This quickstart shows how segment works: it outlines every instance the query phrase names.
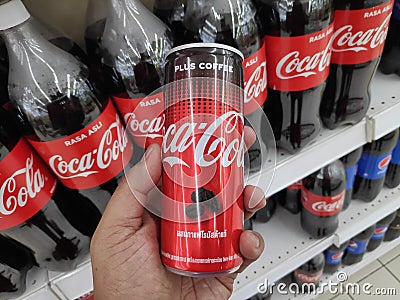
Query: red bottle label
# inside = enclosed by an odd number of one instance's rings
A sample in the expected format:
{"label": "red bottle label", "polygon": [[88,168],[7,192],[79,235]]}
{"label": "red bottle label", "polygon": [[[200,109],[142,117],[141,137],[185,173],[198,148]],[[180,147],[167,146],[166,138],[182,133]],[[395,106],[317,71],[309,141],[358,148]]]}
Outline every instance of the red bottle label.
{"label": "red bottle label", "polygon": [[364,63],[375,59],[381,55],[383,50],[388,30],[393,5],[393,1],[391,1],[371,8],[356,10],[336,10],[335,15],[335,30],[332,41],[332,63],[337,64],[346,64],[351,65]]}
{"label": "red bottle label", "polygon": [[[163,263],[171,268],[188,272],[200,272],[217,273],[231,270],[239,266],[243,261],[239,251],[239,239],[243,229],[243,198],[242,194],[244,181],[244,142],[243,135],[244,119],[241,110],[243,95],[238,87],[232,91],[226,86],[223,94],[218,92],[224,90],[224,85],[218,82],[216,88],[214,80],[198,79],[189,89],[184,82],[175,82],[170,92],[164,93],[166,104],[176,101],[173,91],[180,90],[190,91],[195,97],[179,94],[184,101],[174,104],[166,110],[165,136],[163,146],[163,175],[162,180],[164,197],[162,208],[163,218],[161,222],[161,251]],[[213,99],[214,95],[220,98],[222,94],[224,99]]]}
{"label": "red bottle label", "polygon": [[127,98],[113,97],[115,103],[119,111],[122,115],[126,125],[134,140],[137,145],[143,148],[145,148],[154,143],[162,144],[164,120],[164,113],[163,96],[162,92],[157,94],[143,98],[131,99]]}
{"label": "red bottle label", "polygon": [[48,142],[40,142],[28,140],[50,167],[64,185],[72,189],[87,189],[99,186],[99,185],[108,181],[118,175],[129,162],[133,153],[133,147],[126,133],[123,125],[111,101],[109,101],[108,105],[98,118],[86,127],[78,132],[65,138],[60,139]]}
{"label": "red bottle label", "polygon": [[297,191],[302,189],[302,182],[301,180],[287,187],[288,190],[293,190]]}
{"label": "red bottle label", "polygon": [[300,270],[295,270],[294,273],[295,276],[299,282],[304,283],[314,283],[318,282],[321,277],[323,272],[322,270],[314,274],[310,274],[302,271]]}
{"label": "red bottle label", "polygon": [[284,91],[300,91],[309,89],[319,85],[326,80],[329,74],[329,68],[331,56],[330,42],[333,32],[333,24],[321,31],[302,36],[294,37],[285,37],[265,36],[267,51],[268,83],[268,87],[275,90]]}
{"label": "red bottle label", "polygon": [[14,148],[0,163],[0,230],[2,230],[19,225],[33,216],[44,207],[51,198],[56,189],[57,182],[51,172],[23,138],[22,137]]}
{"label": "red bottle label", "polygon": [[323,196],[317,195],[309,191],[304,187],[301,194],[302,202],[303,207],[311,213],[318,216],[324,217],[328,217],[334,215],[338,213],[342,210],[343,205],[345,196],[345,191],[343,191],[339,194],[334,196]]}
{"label": "red bottle label", "polygon": [[267,98],[267,73],[266,50],[265,43],[263,43],[261,48],[254,54],[245,59],[243,63],[244,71],[244,88],[245,92],[244,103],[244,114],[248,115],[253,112],[260,108],[265,102]]}

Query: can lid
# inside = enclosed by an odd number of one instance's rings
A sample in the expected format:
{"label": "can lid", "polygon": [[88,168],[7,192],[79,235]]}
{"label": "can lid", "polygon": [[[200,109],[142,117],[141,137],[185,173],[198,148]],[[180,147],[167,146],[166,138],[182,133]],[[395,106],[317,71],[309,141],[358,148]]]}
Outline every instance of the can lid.
{"label": "can lid", "polygon": [[175,52],[187,49],[194,48],[215,48],[227,50],[233,52],[238,55],[242,58],[243,61],[244,57],[243,53],[239,50],[233,47],[224,44],[216,43],[188,43],[190,44],[186,44],[179,46],[175,47],[168,52],[166,56],[167,57]]}
{"label": "can lid", "polygon": [[11,0],[7,2],[3,1],[0,1],[0,30],[6,30],[18,25],[24,22],[30,18],[30,15],[21,0]]}

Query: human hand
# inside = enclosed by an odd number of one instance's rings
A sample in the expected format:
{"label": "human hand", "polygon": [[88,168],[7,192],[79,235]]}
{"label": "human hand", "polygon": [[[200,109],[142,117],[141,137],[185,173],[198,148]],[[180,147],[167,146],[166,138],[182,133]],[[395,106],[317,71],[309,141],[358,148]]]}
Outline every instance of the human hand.
{"label": "human hand", "polygon": [[[142,160],[128,172],[129,184],[124,179],[109,202],[102,219],[92,239],[91,252],[95,294],[95,300],[162,299],[226,299],[230,297],[236,276],[261,255],[264,248],[264,242],[262,237],[259,233],[251,231],[244,231],[240,238],[240,251],[244,261],[238,272],[222,277],[210,278],[194,278],[177,275],[166,270],[161,262],[159,240],[159,221],[141,205],[145,200],[147,194],[160,179],[162,170],[160,146],[151,144]],[[265,206],[266,200],[262,191],[258,188],[248,185],[244,190],[245,220],[249,219],[255,212]],[[255,137],[254,132],[247,130],[245,134],[246,146],[254,143]],[[248,203],[259,203],[250,208]]]}

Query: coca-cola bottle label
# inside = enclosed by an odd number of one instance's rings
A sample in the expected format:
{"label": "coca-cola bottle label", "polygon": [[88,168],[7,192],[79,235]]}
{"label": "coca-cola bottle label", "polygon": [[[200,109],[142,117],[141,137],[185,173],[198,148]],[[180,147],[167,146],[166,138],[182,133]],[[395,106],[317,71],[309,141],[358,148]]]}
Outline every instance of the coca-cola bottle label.
{"label": "coca-cola bottle label", "polygon": [[323,217],[327,217],[335,215],[341,211],[344,203],[345,191],[342,191],[341,193],[334,196],[323,196],[317,195],[311,192],[305,188],[303,188],[301,194],[302,203],[303,207],[311,213],[315,215]]}
{"label": "coca-cola bottle label", "polygon": [[365,253],[368,241],[368,240],[359,241],[357,240],[350,240],[349,243],[348,247],[346,248],[346,252],[348,253],[357,255]]}
{"label": "coca-cola bottle label", "polygon": [[358,166],[357,164],[352,167],[348,168],[345,169],[346,173],[346,190],[349,190],[353,188],[356,174],[357,174]]}
{"label": "coca-cola bottle label", "polygon": [[40,142],[29,140],[31,144],[45,161],[63,184],[72,189],[87,189],[95,187],[110,180],[119,174],[129,162],[133,154],[133,147],[129,139],[122,123],[111,101],[109,101],[108,105],[98,118],[83,129],[67,137],[48,142]]}
{"label": "coca-cola bottle label", "polygon": [[376,228],[373,235],[372,234],[371,240],[380,240],[384,238],[386,232],[387,232],[389,225],[376,225]]}
{"label": "coca-cola bottle label", "polygon": [[392,155],[390,153],[385,155],[377,156],[366,153],[363,153],[358,164],[358,168],[357,175],[363,178],[373,180],[383,178],[387,172],[388,166],[391,160]]}
{"label": "coca-cola bottle label", "polygon": [[355,10],[335,10],[335,30],[332,41],[332,63],[337,64],[346,64],[350,65],[359,64],[374,60],[382,54],[383,49],[387,34],[393,5],[392,1],[374,7]]}
{"label": "coca-cola bottle label", "polygon": [[400,141],[399,141],[394,149],[392,153],[392,157],[390,163],[393,164],[400,165]]}
{"label": "coca-cola bottle label", "polygon": [[306,90],[318,86],[326,80],[329,74],[329,68],[331,57],[331,40],[333,32],[333,23],[330,26],[320,31],[308,35],[293,37],[284,37],[266,36],[265,41],[267,49],[267,59],[268,87],[275,90],[292,92]]}
{"label": "coca-cola bottle label", "polygon": [[336,265],[340,263],[341,263],[344,252],[331,252],[333,251],[326,250],[324,253],[325,259],[325,263],[331,265]]}
{"label": "coca-cola bottle label", "polygon": [[137,145],[143,148],[146,148],[154,143],[162,144],[164,120],[164,116],[163,112],[164,108],[163,103],[163,92],[143,98],[138,98],[134,99],[124,98],[114,96],[113,98],[118,110],[122,115],[126,125],[134,140]]}
{"label": "coca-cola bottle label", "polygon": [[244,60],[243,64],[244,72],[244,88],[245,92],[244,103],[244,114],[248,115],[258,109],[263,105],[267,98],[267,73],[266,50],[265,43],[262,43],[262,47],[255,53]]}
{"label": "coca-cola bottle label", "polygon": [[311,274],[303,271],[299,269],[298,269],[294,271],[294,275],[299,282],[304,283],[317,283],[321,277],[323,272],[323,270],[321,270],[316,273]]}
{"label": "coca-cola bottle label", "polygon": [[292,190],[297,191],[302,189],[302,182],[301,180],[287,187],[288,190]]}
{"label": "coca-cola bottle label", "polygon": [[22,223],[30,218],[43,208],[51,198],[56,189],[57,182],[51,172],[38,156],[34,152],[27,142],[22,137],[11,152],[5,158],[0,161],[0,188],[0,230],[2,230],[16,226]]}

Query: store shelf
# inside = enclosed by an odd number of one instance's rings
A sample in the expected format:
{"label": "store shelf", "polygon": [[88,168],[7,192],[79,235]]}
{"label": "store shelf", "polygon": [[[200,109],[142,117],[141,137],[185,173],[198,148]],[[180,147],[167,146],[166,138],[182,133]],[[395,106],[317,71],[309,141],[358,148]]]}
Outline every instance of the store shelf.
{"label": "store shelf", "polygon": [[[378,72],[373,80],[372,85],[371,105],[366,117],[358,124],[351,126],[346,126],[333,130],[323,129],[318,139],[306,147],[299,153],[292,155],[284,151],[278,149],[275,171],[272,162],[268,161],[264,165],[262,173],[250,177],[249,184],[259,185],[266,193],[267,196],[272,195],[282,189],[312,173],[327,164],[347,154],[368,142],[378,139],[388,133],[392,131],[400,126],[400,78],[396,75],[387,76]],[[272,183],[270,179],[274,172],[274,177]]]}
{"label": "store shelf", "polygon": [[400,78],[396,75],[384,75],[378,72],[375,77],[372,83],[371,94],[372,99],[373,99],[368,112],[368,119],[370,126],[368,130],[370,134],[368,141],[376,140],[380,138],[399,127],[400,123]]}
{"label": "store shelf", "polygon": [[[339,283],[337,274],[340,272],[344,272],[348,278],[352,275],[356,273],[391,250],[400,245],[400,238],[390,242],[386,242],[382,243],[380,247],[375,250],[371,252],[367,252],[364,256],[362,261],[356,264],[349,266],[341,266],[337,272],[331,275],[325,274],[324,273],[321,279],[321,282],[326,282]],[[277,294],[276,291],[271,300],[310,300],[317,299],[319,295],[310,294],[288,295]],[[356,282],[351,282],[351,278],[343,282],[343,284],[350,283],[354,283]]]}
{"label": "store shelf", "polygon": [[22,299],[37,300],[48,300],[59,299],[49,290],[48,285],[49,279],[48,274],[46,270],[37,268],[38,267],[34,267],[28,271],[26,281],[26,290],[25,294],[21,297],[16,299],[20,300]]}
{"label": "store shelf", "polygon": [[334,244],[339,245],[349,240],[349,239],[391,213],[400,208],[400,188],[391,189],[383,188],[383,189],[377,198],[373,202],[368,203],[358,200],[353,200],[349,209],[340,214],[340,223],[334,239]]}
{"label": "store shelf", "polygon": [[257,287],[266,280],[269,282],[276,282],[312,257],[328,248],[333,242],[334,235],[320,240],[314,239],[302,230],[300,223],[300,216],[291,214],[279,206],[271,221],[265,224],[255,222],[254,229],[262,234],[266,243],[266,247],[261,257],[241,274],[239,274],[234,284],[234,293],[230,300],[244,300],[257,292]]}
{"label": "store shelf", "polygon": [[278,210],[271,220],[266,224],[255,223],[254,229],[262,234],[266,243],[266,249],[260,258],[247,269],[237,277],[234,286],[234,293],[231,298],[231,300],[245,299],[257,293],[257,289],[260,283],[267,281],[270,283],[275,283],[305,262],[309,260],[317,254],[322,252],[333,244],[339,245],[375,223],[400,207],[400,188],[392,189],[388,189],[384,188],[375,200],[369,203],[357,200],[353,200],[349,208],[340,215],[339,223],[339,227],[334,235],[321,240],[316,240],[306,234],[301,228],[299,217],[298,215],[292,215],[279,206]]}

